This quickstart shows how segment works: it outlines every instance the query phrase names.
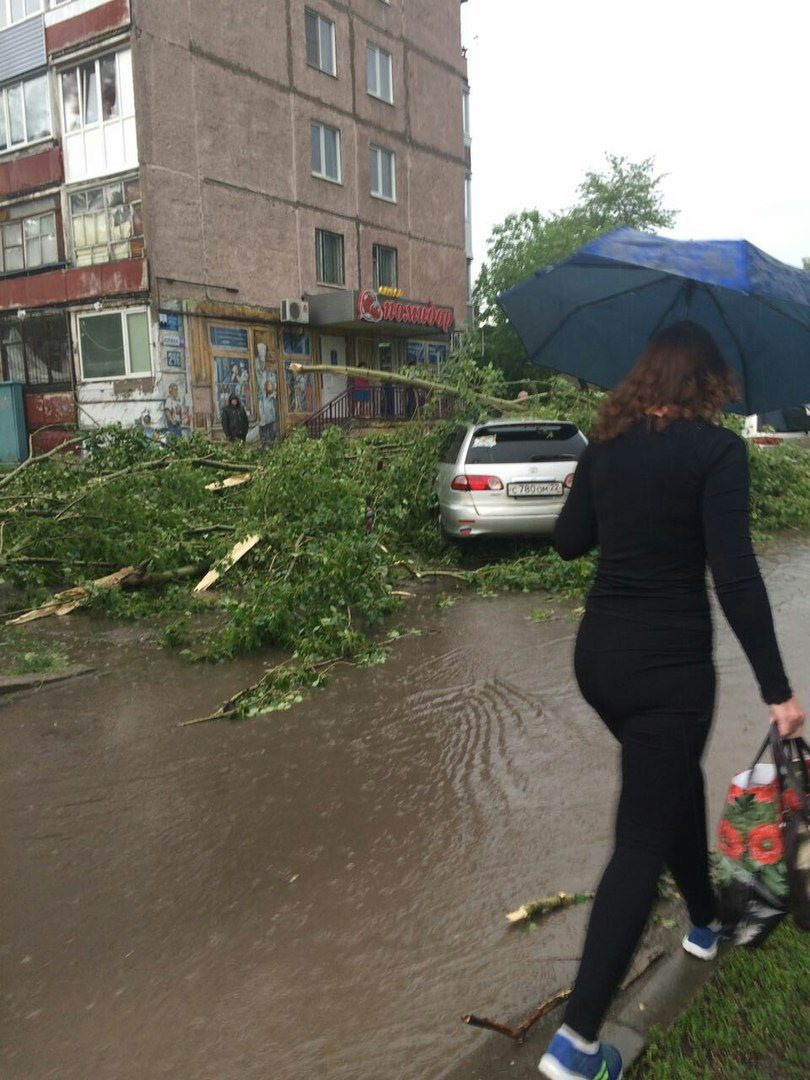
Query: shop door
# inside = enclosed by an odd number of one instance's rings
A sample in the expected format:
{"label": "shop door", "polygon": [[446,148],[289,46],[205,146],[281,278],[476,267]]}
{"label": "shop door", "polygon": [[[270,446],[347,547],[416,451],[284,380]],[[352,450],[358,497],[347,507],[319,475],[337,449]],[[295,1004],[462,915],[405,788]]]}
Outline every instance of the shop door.
{"label": "shop door", "polygon": [[[320,338],[321,363],[328,366],[345,367],[346,363],[346,339],[342,337],[325,335]],[[322,406],[324,406],[347,391],[348,385],[347,377],[343,374],[330,374],[324,373],[322,377]]]}

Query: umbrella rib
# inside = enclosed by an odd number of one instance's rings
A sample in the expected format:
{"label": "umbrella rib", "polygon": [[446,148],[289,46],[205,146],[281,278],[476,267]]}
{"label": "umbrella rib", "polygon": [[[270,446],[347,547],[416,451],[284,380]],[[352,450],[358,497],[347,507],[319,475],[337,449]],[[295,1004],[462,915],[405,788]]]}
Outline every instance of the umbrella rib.
{"label": "umbrella rib", "polygon": [[533,351],[532,356],[536,357],[559,332],[573,316],[586,309],[605,303],[612,302],[621,297],[636,292],[640,292],[659,284],[672,275],[663,274],[652,281],[640,286],[635,286],[596,300],[586,302],[569,312],[542,341]]}
{"label": "umbrella rib", "polygon": [[[710,285],[706,285],[706,292],[716,308],[719,315],[728,333],[737,349],[741,364],[744,384],[743,389],[744,398],[747,398],[748,380],[748,367],[745,353],[738,339],[729,322],[723,309]],[[747,399],[744,403],[747,407]]]}

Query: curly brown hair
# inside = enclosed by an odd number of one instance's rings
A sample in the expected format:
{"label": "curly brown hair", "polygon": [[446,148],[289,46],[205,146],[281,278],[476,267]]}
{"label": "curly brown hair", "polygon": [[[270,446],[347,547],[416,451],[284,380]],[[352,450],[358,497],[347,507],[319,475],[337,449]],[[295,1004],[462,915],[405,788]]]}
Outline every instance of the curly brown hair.
{"label": "curly brown hair", "polygon": [[[702,327],[689,321],[680,321],[654,334],[637,362],[602,405],[591,439],[595,441],[607,441],[623,434],[641,419],[649,416],[657,431],[663,430],[676,420],[700,418],[715,424],[724,407],[738,396],[735,376],[723,358],[710,334]],[[654,416],[655,410],[666,410],[663,416]]]}

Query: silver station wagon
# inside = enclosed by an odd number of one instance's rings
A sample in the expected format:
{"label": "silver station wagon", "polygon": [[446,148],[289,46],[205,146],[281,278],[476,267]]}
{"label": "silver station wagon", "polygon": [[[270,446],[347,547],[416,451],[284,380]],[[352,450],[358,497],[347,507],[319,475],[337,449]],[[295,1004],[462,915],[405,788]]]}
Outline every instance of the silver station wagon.
{"label": "silver station wagon", "polygon": [[571,422],[523,419],[490,421],[458,428],[441,459],[436,480],[442,532],[454,539],[490,535],[551,535],[571,484],[576,464],[588,442],[577,426]]}

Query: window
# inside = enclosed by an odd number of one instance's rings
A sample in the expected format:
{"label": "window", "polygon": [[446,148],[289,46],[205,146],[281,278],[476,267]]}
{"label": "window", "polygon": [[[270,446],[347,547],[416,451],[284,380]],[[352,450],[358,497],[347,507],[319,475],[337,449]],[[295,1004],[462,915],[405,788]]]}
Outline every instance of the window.
{"label": "window", "polygon": [[392,151],[386,150],[372,145],[370,149],[371,177],[371,194],[376,197],[395,202],[396,198],[395,155]]}
{"label": "window", "polygon": [[66,174],[68,182],[119,171],[138,164],[132,72],[131,51],[127,49],[90,60],[61,73],[61,88]]}
{"label": "window", "polygon": [[470,176],[465,177],[464,198],[464,217],[466,224],[472,221],[472,181]]}
{"label": "window", "polygon": [[78,319],[80,353],[83,379],[113,378],[134,375],[151,374],[151,359],[148,314],[145,309],[130,310],[111,313],[80,315]]}
{"label": "window", "polygon": [[305,9],[306,47],[307,63],[327,74],[336,76],[335,24],[311,10]]}
{"label": "window", "polygon": [[466,144],[469,144],[471,140],[470,113],[470,92],[469,87],[465,87],[463,93],[463,132]]}
{"label": "window", "polygon": [[0,0],[0,29],[23,20],[42,11],[43,7],[43,0]]}
{"label": "window", "polygon": [[390,53],[368,42],[366,50],[367,66],[367,90],[369,94],[389,103],[393,103],[392,57]]}
{"label": "window", "polygon": [[4,223],[0,228],[0,273],[12,273],[39,268],[59,261],[56,231],[56,216],[54,212],[32,216]]}
{"label": "window", "polygon": [[374,244],[372,248],[373,278],[373,285],[376,290],[382,286],[396,289],[398,285],[397,260],[397,248],[378,244]]}
{"label": "window", "polygon": [[70,193],[69,205],[75,264],[81,266],[142,257],[144,253],[140,187],[138,177]]}
{"label": "window", "polygon": [[71,353],[67,317],[63,312],[59,314],[30,316],[23,320],[12,318],[0,321],[0,378],[29,385],[58,384],[71,384]]}
{"label": "window", "polygon": [[344,257],[344,240],[342,235],[316,228],[316,276],[318,283],[344,286],[345,280]]}
{"label": "window", "polygon": [[340,132],[336,129],[314,121],[311,124],[311,168],[313,176],[339,183],[341,183]]}
{"label": "window", "polygon": [[559,423],[553,422],[538,424],[516,422],[506,425],[489,428],[484,426],[477,428],[468,448],[466,464],[514,464],[549,461],[577,460],[588,443],[575,424],[565,422]]}
{"label": "window", "polygon": [[0,152],[40,140],[51,135],[51,122],[48,95],[48,86],[47,75],[43,75],[7,86],[0,91]]}

